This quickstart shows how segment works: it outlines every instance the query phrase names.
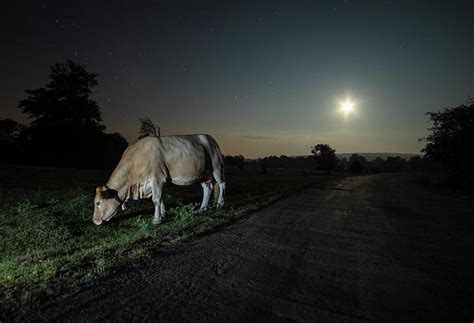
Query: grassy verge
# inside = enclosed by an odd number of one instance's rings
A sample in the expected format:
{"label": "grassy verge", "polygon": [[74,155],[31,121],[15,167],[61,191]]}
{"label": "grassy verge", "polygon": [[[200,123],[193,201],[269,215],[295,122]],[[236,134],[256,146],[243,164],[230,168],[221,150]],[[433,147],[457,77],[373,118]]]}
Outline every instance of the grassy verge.
{"label": "grassy verge", "polygon": [[263,175],[254,170],[228,170],[228,189],[225,209],[196,213],[202,192],[200,186],[184,188],[174,187],[165,188],[165,202],[169,211],[166,222],[158,226],[151,224],[153,209],[152,202],[145,200],[131,203],[127,211],[101,226],[95,226],[92,222],[92,204],[95,186],[105,182],[108,174],[103,172],[40,168],[0,166],[0,225],[1,231],[0,292],[1,312],[4,319],[28,311],[50,297],[71,289],[86,281],[112,273],[122,267],[134,262],[138,262],[154,255],[158,251],[243,216],[267,205],[286,194],[316,182],[327,181],[324,177],[309,176],[298,172],[278,171]]}

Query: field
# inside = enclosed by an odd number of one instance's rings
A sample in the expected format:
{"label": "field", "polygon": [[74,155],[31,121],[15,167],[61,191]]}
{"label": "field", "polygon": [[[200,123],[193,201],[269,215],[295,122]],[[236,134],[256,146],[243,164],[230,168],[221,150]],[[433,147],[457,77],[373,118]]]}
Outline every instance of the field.
{"label": "field", "polygon": [[326,177],[296,171],[274,170],[262,175],[257,169],[226,169],[227,183],[226,206],[220,210],[210,210],[204,213],[196,213],[203,192],[199,185],[184,188],[171,185],[166,186],[164,198],[168,213],[164,223],[158,226],[151,225],[153,206],[150,200],[135,201],[128,204],[129,208],[104,225],[96,226],[92,223],[93,201],[96,186],[105,183],[111,172],[88,170],[63,169],[0,165],[0,225],[1,229],[0,298],[2,317],[8,317],[29,310],[50,297],[71,289],[85,282],[120,270],[123,266],[142,261],[179,242],[213,229],[265,206],[287,194],[316,182],[328,181]]}

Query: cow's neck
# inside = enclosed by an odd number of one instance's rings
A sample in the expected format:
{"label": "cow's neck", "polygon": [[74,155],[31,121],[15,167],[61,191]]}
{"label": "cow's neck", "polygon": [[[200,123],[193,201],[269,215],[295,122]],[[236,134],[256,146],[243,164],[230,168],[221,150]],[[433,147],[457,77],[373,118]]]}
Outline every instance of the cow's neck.
{"label": "cow's neck", "polygon": [[106,185],[110,188],[116,190],[118,193],[120,199],[125,200],[127,199],[127,195],[128,189],[129,179],[128,177],[130,173],[128,170],[128,168],[123,166],[119,164],[110,177]]}

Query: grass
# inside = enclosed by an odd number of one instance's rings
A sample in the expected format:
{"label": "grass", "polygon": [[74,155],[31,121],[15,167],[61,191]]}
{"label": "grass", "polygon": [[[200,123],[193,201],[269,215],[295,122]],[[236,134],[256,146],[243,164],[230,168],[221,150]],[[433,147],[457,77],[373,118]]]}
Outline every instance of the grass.
{"label": "grass", "polygon": [[283,195],[313,183],[328,180],[324,177],[312,176],[294,171],[272,171],[264,175],[253,169],[242,171],[230,168],[227,172],[227,184],[226,207],[218,210],[212,209],[202,213],[197,212],[203,189],[198,185],[187,187],[166,186],[164,199],[168,212],[163,224],[156,226],[152,225],[153,204],[148,200],[136,201],[129,204],[127,210],[104,225],[96,226],[92,223],[92,203],[96,186],[105,183],[110,172],[83,170],[43,168],[0,165],[0,303],[1,319],[9,318],[31,309],[50,297],[74,288],[86,281],[110,274],[134,262],[138,262],[157,255],[159,251],[248,214],[271,203]]}

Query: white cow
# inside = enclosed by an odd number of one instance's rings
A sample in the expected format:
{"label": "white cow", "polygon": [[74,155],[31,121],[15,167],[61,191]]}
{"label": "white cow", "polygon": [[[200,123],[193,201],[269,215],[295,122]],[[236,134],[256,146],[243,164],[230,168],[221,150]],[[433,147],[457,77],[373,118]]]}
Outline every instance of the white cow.
{"label": "white cow", "polygon": [[221,208],[224,204],[225,182],[223,158],[217,142],[210,135],[195,135],[167,136],[157,137],[146,137],[129,146],[124,152],[120,161],[106,184],[97,188],[94,203],[94,209],[93,222],[97,225],[109,220],[116,214],[120,206],[125,207],[124,203],[130,199],[152,198],[155,208],[153,223],[157,224],[161,223],[165,208],[162,198],[162,186],[169,178],[175,185],[189,185],[200,182],[203,188],[203,198],[200,210],[202,211],[207,209],[214,180],[217,184],[215,189],[219,191],[217,206]]}

